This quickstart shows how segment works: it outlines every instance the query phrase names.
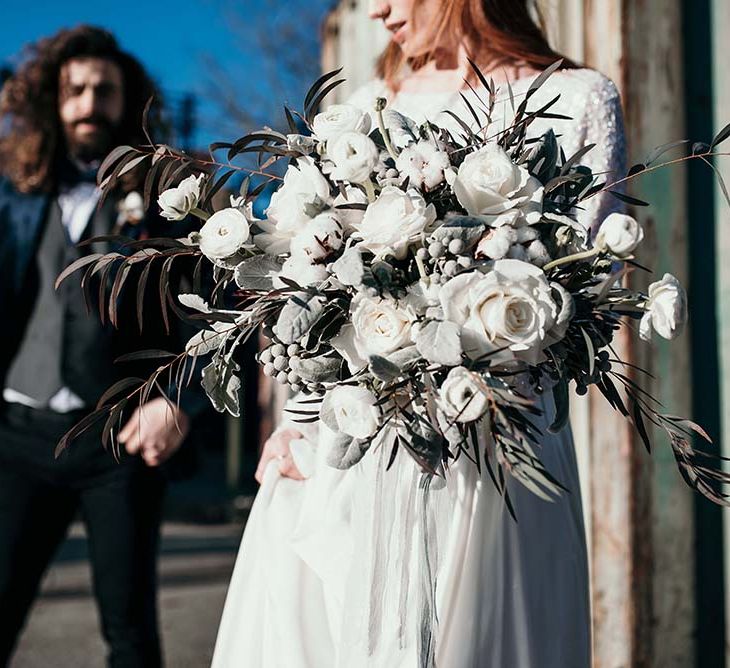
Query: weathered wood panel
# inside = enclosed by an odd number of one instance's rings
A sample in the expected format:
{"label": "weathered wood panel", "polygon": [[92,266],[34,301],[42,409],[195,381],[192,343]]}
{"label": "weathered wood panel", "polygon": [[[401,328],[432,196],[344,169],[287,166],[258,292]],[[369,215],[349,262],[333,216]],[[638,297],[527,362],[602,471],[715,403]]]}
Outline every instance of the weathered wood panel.
{"label": "weathered wood panel", "polygon": [[[717,315],[718,353],[720,365],[721,448],[724,456],[730,457],[730,261],[730,210],[718,186],[716,190],[715,245],[717,256],[716,293],[718,301]],[[727,36],[730,29],[730,4],[725,0],[711,0],[711,16],[713,55],[714,117],[715,131],[719,130],[725,123],[730,122],[730,77],[728,77]],[[725,605],[726,637],[730,636],[730,511],[724,508]],[[725,182],[730,182],[730,160],[726,157],[715,162]],[[726,664],[730,666],[730,645],[726,645]],[[728,144],[721,147],[728,152]],[[701,611],[710,615],[712,611]]]}

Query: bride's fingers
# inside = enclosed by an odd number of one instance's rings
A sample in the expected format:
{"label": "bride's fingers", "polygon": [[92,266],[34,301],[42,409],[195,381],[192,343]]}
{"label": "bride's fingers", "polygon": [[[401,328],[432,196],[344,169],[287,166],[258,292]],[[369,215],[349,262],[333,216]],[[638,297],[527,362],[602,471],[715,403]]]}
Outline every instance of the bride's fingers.
{"label": "bride's fingers", "polygon": [[282,476],[297,480],[303,480],[305,479],[299,470],[290,454],[279,458],[279,471]]}

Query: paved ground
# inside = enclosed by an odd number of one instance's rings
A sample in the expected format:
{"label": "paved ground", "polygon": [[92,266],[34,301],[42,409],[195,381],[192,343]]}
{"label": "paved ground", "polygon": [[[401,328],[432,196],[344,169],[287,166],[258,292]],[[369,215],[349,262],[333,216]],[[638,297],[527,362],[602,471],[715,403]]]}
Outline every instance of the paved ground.
{"label": "paved ground", "polygon": [[[242,529],[240,524],[208,525],[168,524],[163,529],[160,602],[166,661],[168,668],[205,668],[209,664],[216,632]],[[70,536],[43,582],[42,593],[33,610],[11,668],[98,668],[105,665],[105,649],[99,637],[97,616],[91,592],[90,574],[86,557],[86,541],[81,526],[74,526]]]}

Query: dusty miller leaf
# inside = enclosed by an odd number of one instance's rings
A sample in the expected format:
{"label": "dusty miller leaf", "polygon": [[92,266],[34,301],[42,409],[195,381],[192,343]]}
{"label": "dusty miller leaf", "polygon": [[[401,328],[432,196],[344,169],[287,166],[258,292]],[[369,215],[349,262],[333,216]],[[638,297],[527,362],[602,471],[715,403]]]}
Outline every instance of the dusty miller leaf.
{"label": "dusty miller leaf", "polygon": [[460,327],[455,323],[448,321],[432,321],[420,328],[416,340],[416,347],[426,360],[432,363],[450,366],[458,366],[461,362],[462,347]]}

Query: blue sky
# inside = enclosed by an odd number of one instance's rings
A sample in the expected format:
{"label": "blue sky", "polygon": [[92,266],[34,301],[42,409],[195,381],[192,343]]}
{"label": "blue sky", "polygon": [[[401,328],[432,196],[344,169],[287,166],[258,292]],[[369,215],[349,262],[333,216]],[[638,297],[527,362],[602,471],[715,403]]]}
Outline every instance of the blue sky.
{"label": "blue sky", "polygon": [[[196,144],[205,145],[215,139],[230,139],[228,127],[225,136],[218,135],[217,108],[209,102],[209,69],[205,62],[207,56],[214,58],[224,72],[236,83],[235,94],[239,100],[247,99],[248,86],[254,88],[250,95],[266,89],[266,77],[260,74],[268,64],[247,35],[293,17],[298,19],[297,28],[313,39],[319,32],[320,23],[333,0],[177,0],[131,0],[123,4],[117,0],[41,0],[31,4],[15,0],[4,0],[0,15],[2,22],[0,45],[0,63],[15,64],[24,45],[59,29],[83,22],[102,26],[114,32],[124,48],[142,60],[172,101],[187,92],[197,93],[201,100],[201,124],[196,135]],[[287,86],[276,93],[298,103],[310,82],[293,81],[283,73]],[[316,73],[318,55],[310,42],[308,49],[311,70]],[[279,67],[277,57],[268,54],[274,68]],[[266,33],[275,41],[276,31]]]}

